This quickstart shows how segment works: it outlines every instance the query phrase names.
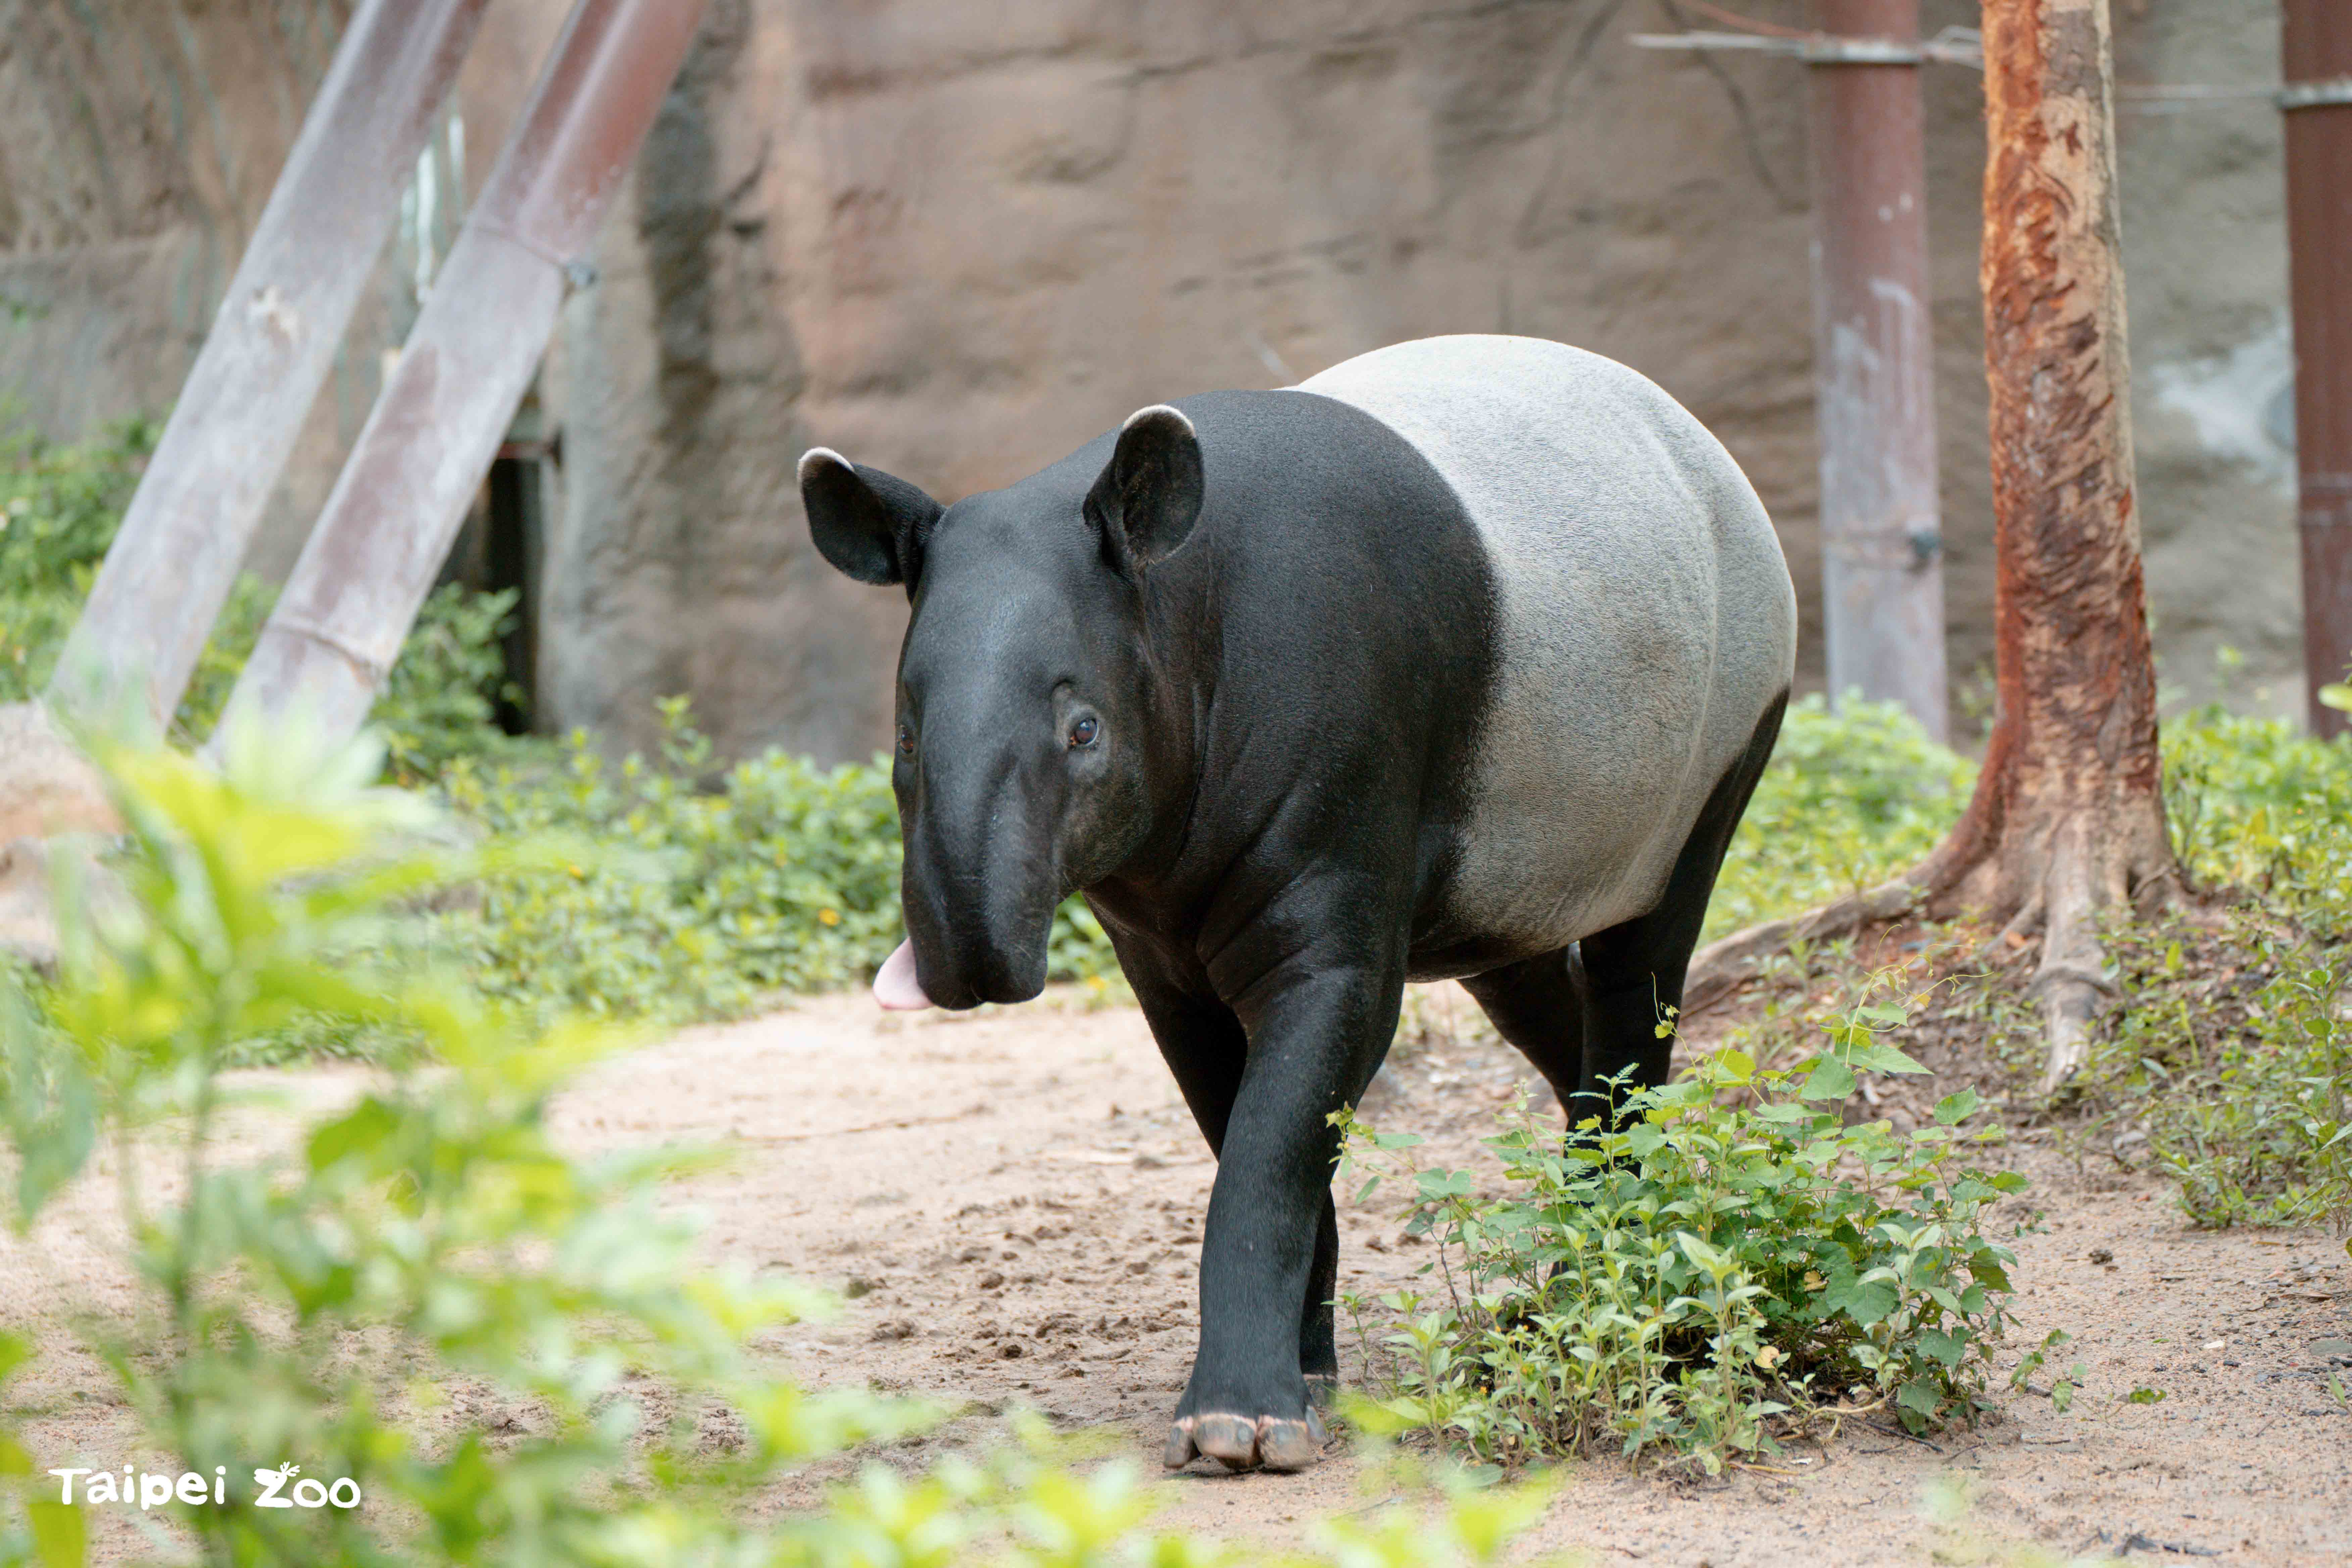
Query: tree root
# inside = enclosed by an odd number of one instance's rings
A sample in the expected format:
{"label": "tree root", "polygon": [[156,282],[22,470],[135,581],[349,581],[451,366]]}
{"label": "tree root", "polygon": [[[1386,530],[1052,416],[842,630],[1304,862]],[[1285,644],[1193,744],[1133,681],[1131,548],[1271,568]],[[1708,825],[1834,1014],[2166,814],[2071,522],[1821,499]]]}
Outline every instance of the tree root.
{"label": "tree root", "polygon": [[1763,961],[1784,952],[1797,942],[1831,940],[1871,926],[1899,920],[1917,910],[1929,895],[1916,870],[1867,890],[1831,902],[1803,915],[1764,921],[1709,943],[1694,954],[1685,982],[1683,1008],[1685,1015],[1702,1011],[1730,996],[1755,976]]}
{"label": "tree root", "polygon": [[1920,914],[1945,919],[1966,911],[2002,926],[2001,937],[2014,942],[2042,935],[2042,952],[2027,990],[2040,1004],[2048,1053],[2040,1089],[2045,1096],[2057,1093],[2088,1063],[2092,1024],[2116,992],[2099,932],[2105,910],[2128,904],[2145,914],[2179,900],[2188,890],[2157,810],[2125,824],[2087,812],[2053,813],[2030,825],[2010,820],[2010,833],[1995,835],[1967,820],[1939,849],[1914,868],[1874,888],[1832,901],[1803,915],[1766,921],[1713,942],[1695,954],[1685,987],[1685,1016],[1721,1003],[1759,973],[1763,961],[1798,942],[1832,939]]}

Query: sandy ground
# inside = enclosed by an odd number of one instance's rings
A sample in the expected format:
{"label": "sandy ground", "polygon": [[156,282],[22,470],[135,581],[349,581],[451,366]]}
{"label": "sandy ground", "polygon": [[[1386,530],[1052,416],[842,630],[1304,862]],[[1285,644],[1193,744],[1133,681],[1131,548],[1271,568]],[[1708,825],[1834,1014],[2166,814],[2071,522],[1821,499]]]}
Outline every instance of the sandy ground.
{"label": "sandy ground", "polygon": [[[771,1348],[812,1384],[856,1384],[1045,1411],[1063,1426],[1103,1429],[1150,1465],[1185,1375],[1196,1325],[1192,1277],[1213,1166],[1136,1012],[1056,997],[1024,1008],[892,1018],[860,996],[823,997],[742,1025],[700,1029],[607,1064],[558,1102],[555,1124],[582,1152],[672,1142],[719,1146],[735,1157],[679,1188],[677,1199],[707,1214],[709,1255],[821,1282],[849,1295],[837,1320],[777,1334]],[[2352,1262],[2326,1235],[2190,1232],[2154,1180],[2115,1168],[2085,1173],[2027,1140],[2008,1152],[2037,1184],[2004,1223],[2045,1211],[2046,1227],[2020,1237],[2018,1352],[2063,1327],[2089,1373],[2068,1415],[2032,1394],[2007,1395],[2000,1420],[1929,1442],[1853,1424],[1832,1443],[1714,1483],[1673,1484],[1606,1459],[1578,1464],[1523,1555],[1581,1547],[1592,1561],[1713,1565],[1969,1562],[2007,1542],[2073,1554],[2280,1564],[2352,1561],[2352,1416],[2328,1392],[2330,1340],[2352,1339]],[[1508,1049],[1456,1037],[1393,1058],[1363,1110],[1381,1127],[1428,1134],[1430,1160],[1492,1169],[1476,1141],[1526,1072]],[[1203,1460],[1161,1482],[1166,1518],[1235,1541],[1288,1542],[1317,1514],[1376,1507],[1384,1496],[1336,1445],[1330,1460],[1301,1477],[1226,1476]],[[127,1289],[103,1264],[103,1190],[85,1183],[26,1241],[0,1240],[0,1321],[53,1325],[70,1301],[119,1312]],[[13,1397],[43,1464],[122,1462],[127,1423],[97,1373],[45,1333],[45,1360]],[[1395,1200],[1383,1192],[1364,1207],[1341,1202],[1343,1289],[1367,1294],[1411,1282],[1430,1249],[1402,1239]],[[257,1075],[297,1103],[338,1098],[360,1080],[354,1068]],[[1965,1531],[1927,1523],[1921,1499],[1940,1478],[1959,1478],[1973,1500]],[[132,1515],[99,1520],[100,1562],[141,1547]],[[929,1442],[984,1441],[992,1421],[979,1414]],[[2134,1387],[2162,1388],[2161,1403],[2128,1404]],[[919,1446],[893,1450],[892,1463],[922,1463]]]}

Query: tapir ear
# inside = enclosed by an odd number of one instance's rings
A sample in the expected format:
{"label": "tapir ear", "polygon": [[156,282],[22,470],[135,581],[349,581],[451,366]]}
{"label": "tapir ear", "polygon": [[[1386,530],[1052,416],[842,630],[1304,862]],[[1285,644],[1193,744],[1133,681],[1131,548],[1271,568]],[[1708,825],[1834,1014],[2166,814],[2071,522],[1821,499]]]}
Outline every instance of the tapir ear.
{"label": "tapir ear", "polygon": [[944,509],[919,488],[880,470],[853,464],[830,449],[817,447],[805,453],[798,466],[799,484],[814,542],[827,561],[852,579],[874,584],[906,584],[911,595],[919,574],[923,545]]}
{"label": "tapir ear", "polygon": [[1087,500],[1087,514],[1103,532],[1104,547],[1114,566],[1131,575],[1173,553],[1184,542],[1199,518],[1204,497],[1202,458],[1195,428],[1184,413],[1161,404],[1139,410],[1124,422],[1111,459],[1095,483]]}

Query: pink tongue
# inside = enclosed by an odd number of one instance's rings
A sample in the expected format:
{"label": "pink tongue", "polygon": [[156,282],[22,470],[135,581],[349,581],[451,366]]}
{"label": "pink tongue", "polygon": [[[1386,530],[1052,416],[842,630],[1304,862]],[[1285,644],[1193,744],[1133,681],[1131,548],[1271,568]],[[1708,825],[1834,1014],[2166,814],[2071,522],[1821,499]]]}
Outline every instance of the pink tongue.
{"label": "pink tongue", "polygon": [[873,994],[881,1007],[890,1010],[917,1010],[931,1007],[934,1004],[922,989],[917,977],[915,957],[909,942],[903,942],[889,956],[877,973],[872,986]]}

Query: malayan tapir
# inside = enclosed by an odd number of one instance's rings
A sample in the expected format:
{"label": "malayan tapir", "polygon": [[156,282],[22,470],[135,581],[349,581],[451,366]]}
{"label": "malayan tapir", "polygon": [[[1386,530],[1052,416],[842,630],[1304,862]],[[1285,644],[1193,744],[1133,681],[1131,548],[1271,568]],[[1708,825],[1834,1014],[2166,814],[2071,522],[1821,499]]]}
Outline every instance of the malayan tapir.
{"label": "malayan tapir", "polygon": [[1601,1107],[1607,1079],[1662,1083],[1672,1047],[1656,1026],[1680,994],[1721,857],[1775,740],[1792,676],[1796,604],[1766,509],[1723,446],[1658,385],[1612,360],[1544,340],[1469,334],[1404,342],[1344,362],[1288,389],[1215,392],[1138,410],[1118,428],[1023,481],[943,506],[912,484],[817,447],[797,470],[814,541],[828,562],[861,583],[906,585],[913,606],[897,671],[894,783],[904,844],[902,898],[908,939],[876,978],[885,1005],[965,1007],[1037,996],[1056,904],[1079,889],[1100,919],[1174,1079],[1219,1163],[1204,1227],[1197,1354],[1163,1456],[1291,1470],[1313,1462],[1326,1439],[1318,1413],[1336,1376],[1332,1111],[1355,1103],[1384,1059],[1406,982],[1457,977],[1570,1109]]}

